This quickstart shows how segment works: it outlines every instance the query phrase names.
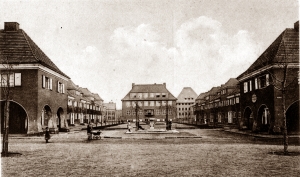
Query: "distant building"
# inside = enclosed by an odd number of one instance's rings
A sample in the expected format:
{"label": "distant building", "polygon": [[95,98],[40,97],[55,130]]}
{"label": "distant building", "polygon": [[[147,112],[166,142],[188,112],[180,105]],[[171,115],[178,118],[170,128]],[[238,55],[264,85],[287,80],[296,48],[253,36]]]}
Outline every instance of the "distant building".
{"label": "distant building", "polygon": [[105,122],[109,124],[114,123],[115,123],[117,119],[116,118],[116,103],[112,102],[108,102],[110,103],[103,103],[104,111],[103,117],[104,117]]}
{"label": "distant building", "polygon": [[176,120],[179,121],[186,121],[191,122],[195,121],[194,110],[193,110],[195,103],[195,101],[198,95],[197,94],[191,87],[184,87],[180,93],[177,98],[176,104],[177,106],[177,118],[181,120]]}
{"label": "distant building", "polygon": [[133,83],[132,88],[126,96],[122,100],[122,115],[126,120],[135,121],[138,119],[138,121],[147,121],[151,118],[156,118],[157,121],[165,121],[167,115],[168,119],[172,119],[176,118],[176,99],[167,89],[165,83],[161,84],[153,84],[137,85]]}

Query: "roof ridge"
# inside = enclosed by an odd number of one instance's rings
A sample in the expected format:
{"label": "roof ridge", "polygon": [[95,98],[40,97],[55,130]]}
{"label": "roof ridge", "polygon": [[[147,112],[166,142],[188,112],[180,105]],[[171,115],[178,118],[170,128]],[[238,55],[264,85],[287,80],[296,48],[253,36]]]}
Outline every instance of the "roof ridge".
{"label": "roof ridge", "polygon": [[33,51],[32,47],[29,42],[26,35],[25,36],[25,32],[21,29],[20,29],[22,33],[22,34],[24,37],[28,46],[29,46],[30,50],[32,53],[32,54],[37,61],[38,62],[40,61],[38,60],[36,55]]}

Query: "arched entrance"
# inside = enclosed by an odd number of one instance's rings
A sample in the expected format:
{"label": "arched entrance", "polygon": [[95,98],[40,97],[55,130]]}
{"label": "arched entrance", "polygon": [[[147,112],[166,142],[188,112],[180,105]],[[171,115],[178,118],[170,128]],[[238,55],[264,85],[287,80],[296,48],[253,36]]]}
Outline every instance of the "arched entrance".
{"label": "arched entrance", "polygon": [[289,134],[299,134],[299,120],[300,122],[299,117],[299,101],[298,101],[294,103],[287,109],[286,113],[287,127],[287,129]]}
{"label": "arched entrance", "polygon": [[41,122],[42,126],[46,126],[46,127],[48,126],[49,128],[52,127],[52,123],[53,124],[51,120],[52,114],[51,108],[47,105],[45,105],[42,111],[42,118]]}
{"label": "arched entrance", "polygon": [[[28,116],[24,108],[19,104],[13,101],[10,101],[9,106],[9,133],[14,134],[26,134],[28,129]],[[1,109],[1,129],[3,132],[4,124],[4,119],[5,105],[5,101],[1,101],[0,103]]]}
{"label": "arched entrance", "polygon": [[258,111],[257,122],[257,127],[258,127],[260,132],[268,132],[270,125],[270,114],[269,110],[266,105],[261,105]]}
{"label": "arched entrance", "polygon": [[61,124],[62,118],[62,117],[64,113],[63,109],[60,107],[57,111],[57,128],[60,130],[62,127],[62,122]]}
{"label": "arched entrance", "polygon": [[248,129],[252,129],[253,119],[253,113],[250,107],[246,107],[244,111],[244,126],[248,127],[246,128]]}

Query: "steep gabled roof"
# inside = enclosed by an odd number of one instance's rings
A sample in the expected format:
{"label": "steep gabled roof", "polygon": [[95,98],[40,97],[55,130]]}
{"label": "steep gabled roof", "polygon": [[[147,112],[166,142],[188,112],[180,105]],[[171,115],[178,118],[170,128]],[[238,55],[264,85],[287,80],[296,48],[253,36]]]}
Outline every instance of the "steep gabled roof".
{"label": "steep gabled roof", "polygon": [[92,93],[94,98],[95,98],[95,101],[103,101],[103,99],[96,93]]}
{"label": "steep gabled roof", "polygon": [[180,93],[177,98],[177,102],[183,102],[188,101],[184,99],[186,98],[193,98],[194,101],[197,97],[197,93],[190,87],[184,87]]}
{"label": "steep gabled roof", "polygon": [[0,30],[0,50],[3,56],[7,56],[9,65],[10,64],[40,64],[68,78],[70,78],[58,68],[46,55],[35,43],[22,29],[17,29],[19,30],[12,31]]}
{"label": "steep gabled roof", "polygon": [[295,23],[295,27],[294,29],[288,28],[281,33],[277,38],[260,56],[247,70],[237,77],[237,79],[239,79],[246,75],[251,73],[261,68],[275,64],[286,63],[295,63],[299,64],[299,27],[300,26],[296,27],[296,23],[299,25],[299,20],[298,22]]}

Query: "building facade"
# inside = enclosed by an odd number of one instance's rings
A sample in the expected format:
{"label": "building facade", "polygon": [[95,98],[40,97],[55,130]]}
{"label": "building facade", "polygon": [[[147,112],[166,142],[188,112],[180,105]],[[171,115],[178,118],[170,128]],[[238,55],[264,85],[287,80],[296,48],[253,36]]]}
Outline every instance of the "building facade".
{"label": "building facade", "polygon": [[[67,123],[66,119],[67,115],[67,105],[68,97],[66,91],[66,87],[67,83],[70,78],[59,69],[43,52],[23,30],[19,28],[19,24],[16,22],[5,22],[3,30],[0,30],[1,70],[1,117],[4,117],[4,108],[6,95],[8,88],[10,92],[8,99],[10,103],[9,122],[9,133],[15,133],[32,134],[42,132],[45,127],[49,127],[51,131],[56,132],[61,129],[67,128]],[[1,128],[3,128],[4,119],[1,119]]]}
{"label": "building facade", "polygon": [[132,88],[126,96],[122,100],[122,114],[126,121],[149,121],[150,118],[154,118],[158,121],[164,121],[167,119],[172,119],[176,118],[176,99],[167,89],[165,83],[161,84],[151,84],[137,85],[133,83]]}
{"label": "building facade", "polygon": [[104,116],[103,114],[104,119],[107,124],[115,124],[117,122],[116,111],[116,103],[112,102],[108,102],[110,103],[103,103],[104,111]]}
{"label": "building facade", "polygon": [[3,131],[6,100],[9,100],[9,133],[28,134],[36,134],[44,131],[45,127],[49,127],[51,132],[68,131],[68,125],[73,125],[91,121],[98,121],[101,117],[101,105],[103,101],[98,94],[94,94],[74,84],[67,75],[60,70],[22,29],[20,29],[18,22],[5,22],[4,29],[0,30],[0,51],[1,67],[0,76],[1,98],[0,102],[1,110],[1,130]]}
{"label": "building facade", "polygon": [[288,133],[299,133],[299,21],[294,24],[294,28],[289,28],[283,31],[278,37],[261,55],[248,69],[237,78],[241,84],[240,83],[241,97],[241,105],[242,117],[241,126],[256,132],[260,132],[277,133],[281,132],[283,127],[284,112],[286,116]]}
{"label": "building facade", "polygon": [[191,87],[184,87],[180,93],[177,98],[176,104],[177,110],[177,118],[180,119],[175,121],[182,122],[184,122],[182,121],[193,123],[191,122],[195,121],[194,109],[195,101],[198,95],[197,94]]}
{"label": "building facade", "polygon": [[231,78],[224,84],[218,87],[213,87],[210,91],[200,94],[196,99],[195,111],[196,119],[196,124],[201,125],[205,124],[211,126],[218,127],[222,127],[226,126],[233,125],[233,126],[238,125],[238,120],[240,116],[240,90],[238,80],[234,78]]}

